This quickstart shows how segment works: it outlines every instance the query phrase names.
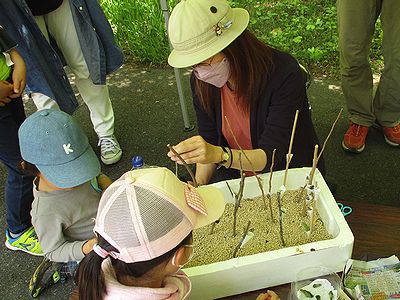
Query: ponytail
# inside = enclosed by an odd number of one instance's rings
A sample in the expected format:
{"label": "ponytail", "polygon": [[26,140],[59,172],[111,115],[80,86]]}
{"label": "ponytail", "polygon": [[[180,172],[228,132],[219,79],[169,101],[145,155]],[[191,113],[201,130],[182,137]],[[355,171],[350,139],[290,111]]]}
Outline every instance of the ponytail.
{"label": "ponytail", "polygon": [[79,299],[82,300],[103,300],[103,299],[107,292],[106,287],[104,280],[104,276],[101,270],[101,265],[104,259],[98,255],[92,250],[90,253],[86,255],[84,259],[80,262],[75,279],[75,281],[78,287]]}

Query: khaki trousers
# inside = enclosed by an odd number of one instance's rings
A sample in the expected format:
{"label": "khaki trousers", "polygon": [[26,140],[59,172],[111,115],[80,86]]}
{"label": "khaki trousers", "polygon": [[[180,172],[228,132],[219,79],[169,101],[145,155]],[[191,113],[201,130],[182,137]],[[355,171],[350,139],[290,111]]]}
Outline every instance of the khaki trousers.
{"label": "khaki trousers", "polygon": [[[64,0],[62,5],[58,9],[43,16],[36,16],[35,19],[44,36],[49,40],[49,32],[55,40],[65,59],[75,76],[75,83],[79,92],[90,111],[91,120],[95,131],[99,137],[110,136],[114,134],[114,114],[107,85],[95,85],[92,81],[79,42],[69,4],[69,0]],[[59,109],[57,103],[52,99],[45,95],[38,93],[32,93],[32,98],[38,110],[46,108]]]}
{"label": "khaki trousers", "polygon": [[[342,88],[346,102],[350,120],[358,125],[370,126],[376,121],[383,126],[391,127],[397,125],[400,119],[400,0],[337,0],[337,11],[339,36],[340,68],[342,83]],[[384,59],[384,67],[376,93],[373,96],[373,84],[372,73],[368,58],[376,21],[380,15],[383,32],[382,51]]]}

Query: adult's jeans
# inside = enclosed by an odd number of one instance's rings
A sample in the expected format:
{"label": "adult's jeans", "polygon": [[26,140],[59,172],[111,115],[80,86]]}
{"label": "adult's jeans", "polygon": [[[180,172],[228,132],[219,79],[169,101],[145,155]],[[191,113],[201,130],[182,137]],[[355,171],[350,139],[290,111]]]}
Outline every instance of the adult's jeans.
{"label": "adult's jeans", "polygon": [[5,185],[5,192],[4,196],[6,204],[8,229],[14,233],[18,233],[22,232],[31,226],[31,218],[30,214],[33,197],[33,177],[29,176],[23,175],[18,166],[22,158],[20,152],[18,136],[18,129],[24,120],[25,116],[22,98],[14,99],[5,106],[0,108],[0,161],[6,166],[8,173]]}

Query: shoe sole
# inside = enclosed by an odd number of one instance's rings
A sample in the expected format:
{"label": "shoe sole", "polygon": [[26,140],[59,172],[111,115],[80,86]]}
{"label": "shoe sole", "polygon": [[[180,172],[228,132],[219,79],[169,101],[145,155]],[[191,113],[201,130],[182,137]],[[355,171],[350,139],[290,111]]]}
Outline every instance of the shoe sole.
{"label": "shoe sole", "polygon": [[102,157],[101,156],[101,160],[105,165],[109,165],[117,163],[121,158],[122,156],[122,151],[120,151],[120,153],[114,157],[110,159],[105,159]]}
{"label": "shoe sole", "polygon": [[5,245],[6,247],[11,250],[16,251],[21,251],[31,255],[43,257],[42,256],[45,254],[41,253],[41,254],[33,252],[27,251],[29,250],[22,249],[18,247],[13,246],[7,241],[6,240]]}
{"label": "shoe sole", "polygon": [[32,277],[29,282],[29,286],[28,287],[30,295],[34,298],[35,298],[39,295],[42,290],[42,288],[38,286],[43,277],[44,272],[40,278],[36,275],[41,272],[39,271],[44,268],[46,270],[50,267],[52,263],[49,261],[48,260],[46,264],[42,263],[37,267]]}
{"label": "shoe sole", "polygon": [[396,143],[393,142],[386,137],[386,135],[384,135],[385,140],[387,143],[388,144],[391,146],[396,147],[398,147],[400,144]]}
{"label": "shoe sole", "polygon": [[346,146],[344,142],[344,139],[342,142],[342,147],[345,151],[353,153],[361,153],[365,148],[365,143],[362,147],[358,148],[351,148]]}
{"label": "shoe sole", "polygon": [[[53,284],[58,283],[56,282],[60,281],[60,277],[58,277],[54,278],[52,274],[52,278],[53,282],[43,286],[39,286],[47,269],[51,267],[52,263],[51,261],[47,261],[44,263],[42,262],[36,269],[32,278],[30,279],[28,288],[31,296],[34,298],[38,297],[39,294],[45,289]],[[37,274],[41,274],[40,278],[39,276],[38,278]]]}

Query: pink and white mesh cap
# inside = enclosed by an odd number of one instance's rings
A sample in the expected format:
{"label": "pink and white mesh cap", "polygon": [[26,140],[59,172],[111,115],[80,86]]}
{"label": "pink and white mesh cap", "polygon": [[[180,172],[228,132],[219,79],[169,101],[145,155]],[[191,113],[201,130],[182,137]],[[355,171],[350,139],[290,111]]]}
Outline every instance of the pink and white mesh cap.
{"label": "pink and white mesh cap", "polygon": [[100,200],[94,230],[120,252],[110,252],[109,255],[124,262],[129,263],[151,260],[169,251],[178,245],[192,230],[209,224],[216,220],[222,215],[225,205],[222,193],[217,188],[209,186],[202,186],[195,188],[181,181],[167,168],[157,167],[134,170],[127,172],[106,189]]}

